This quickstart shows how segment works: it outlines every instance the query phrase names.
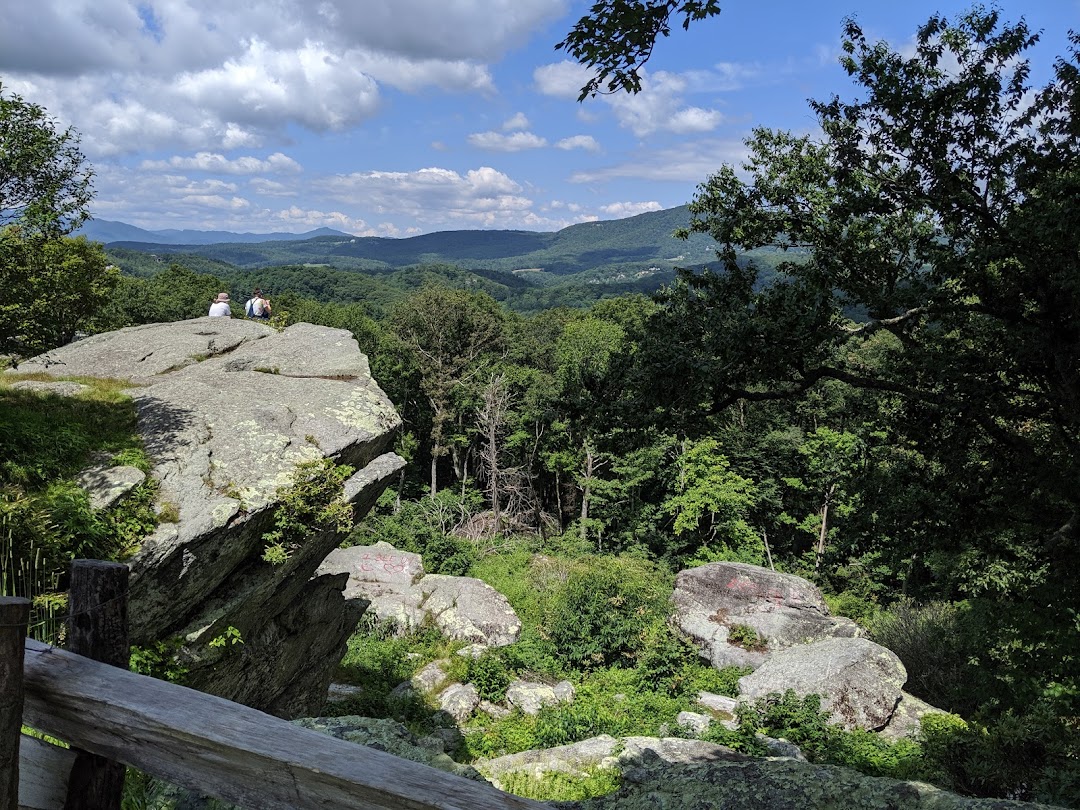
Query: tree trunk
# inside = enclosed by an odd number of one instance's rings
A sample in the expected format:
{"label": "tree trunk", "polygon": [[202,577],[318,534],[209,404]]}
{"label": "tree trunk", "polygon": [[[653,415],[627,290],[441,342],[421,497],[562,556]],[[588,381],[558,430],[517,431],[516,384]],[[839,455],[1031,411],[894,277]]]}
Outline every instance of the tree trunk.
{"label": "tree trunk", "polygon": [[826,492],[821,511],[821,524],[816,552],[815,567],[815,572],[820,569],[821,561],[825,551],[828,522],[828,514],[831,501],[836,489],[836,485],[832,484]]}

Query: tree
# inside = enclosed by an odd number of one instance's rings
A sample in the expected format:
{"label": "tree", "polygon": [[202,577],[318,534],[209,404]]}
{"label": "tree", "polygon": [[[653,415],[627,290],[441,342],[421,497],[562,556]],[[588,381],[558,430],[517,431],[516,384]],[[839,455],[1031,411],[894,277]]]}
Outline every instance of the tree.
{"label": "tree", "polygon": [[692,23],[720,13],[719,0],[600,0],[591,7],[589,14],[582,17],[566,37],[556,45],[556,49],[563,49],[580,62],[597,72],[582,89],[578,101],[600,93],[611,93],[620,91],[637,92],[641,89],[640,69],[651,57],[657,38],[670,35],[670,20],[673,15],[683,14],[682,27],[687,30]]}
{"label": "tree", "polygon": [[71,127],[61,130],[43,108],[14,94],[5,95],[0,83],[0,225],[16,222],[22,226],[25,237],[39,234],[58,235],[70,233],[88,218],[87,207],[92,197],[92,172],[79,148],[79,134]]}
{"label": "tree", "polygon": [[391,317],[391,328],[413,355],[420,372],[420,386],[431,410],[430,450],[431,454],[430,495],[437,494],[437,461],[450,452],[450,429],[459,413],[459,397],[462,387],[476,379],[482,370],[485,357],[499,349],[503,338],[503,316],[496,302],[486,294],[429,286],[412,295],[397,307]]}
{"label": "tree", "polygon": [[120,280],[119,270],[109,264],[100,243],[89,242],[84,238],[25,239],[17,225],[0,230],[0,351],[21,355],[36,354],[70,342],[80,330],[95,331],[97,316]]}

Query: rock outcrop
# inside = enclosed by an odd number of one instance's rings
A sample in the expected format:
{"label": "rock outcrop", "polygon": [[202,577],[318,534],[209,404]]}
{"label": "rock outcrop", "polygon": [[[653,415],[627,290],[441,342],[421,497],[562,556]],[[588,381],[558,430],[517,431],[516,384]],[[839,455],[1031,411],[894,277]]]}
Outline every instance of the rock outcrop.
{"label": "rock outcrop", "polygon": [[[848,619],[831,615],[818,589],[802,578],[747,564],[721,562],[684,570],[677,575],[673,598],[675,624],[699,645],[703,655],[718,669],[728,666],[760,666],[773,651],[829,637],[854,637],[862,634],[857,625]],[[752,629],[763,642],[762,649],[750,649],[732,642],[731,630],[740,625]]]}
{"label": "rock outcrop", "polygon": [[[326,458],[356,468],[342,495],[361,516],[405,463],[387,450],[400,419],[371,376],[367,361],[348,332],[299,323],[279,333],[263,323],[239,319],[202,318],[174,323],[145,325],[91,337],[21,364],[18,372],[119,378],[131,381],[140,432],[153,463],[152,475],[160,484],[158,507],[179,519],[160,524],[131,561],[131,633],[135,645],[170,637],[182,642],[182,659],[192,686],[287,718],[318,713],[326,694],[331,668],[336,664],[365,604],[343,599],[344,575],[311,576],[342,537],[334,527],[314,532],[292,549],[285,563],[273,565],[263,560],[264,534],[272,527],[278,489],[291,483],[298,463]],[[243,644],[219,643],[238,633]]]}
{"label": "rock outcrop", "polygon": [[429,619],[449,638],[490,646],[505,646],[515,642],[521,631],[520,620],[504,596],[487,584],[475,578],[425,574],[420,555],[399,551],[388,543],[381,542],[371,545],[334,550],[319,568],[319,574],[348,574],[345,598],[370,602],[370,609],[380,620],[393,621],[406,628],[418,626]]}
{"label": "rock outcrop", "polygon": [[887,649],[867,639],[855,638],[834,638],[777,651],[760,668],[739,680],[740,697],[749,700],[790,689],[800,695],[818,694],[821,698],[822,709],[831,713],[830,721],[847,729],[877,730],[888,724],[901,698],[901,690],[907,679],[907,673],[898,657]]}

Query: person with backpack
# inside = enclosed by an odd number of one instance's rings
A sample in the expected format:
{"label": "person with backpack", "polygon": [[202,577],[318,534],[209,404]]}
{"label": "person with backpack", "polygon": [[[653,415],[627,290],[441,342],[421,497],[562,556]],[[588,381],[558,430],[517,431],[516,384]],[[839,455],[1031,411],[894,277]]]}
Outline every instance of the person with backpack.
{"label": "person with backpack", "polygon": [[245,313],[248,318],[256,319],[269,320],[271,316],[271,307],[270,303],[263,295],[261,289],[255,288],[252,297],[245,303]]}

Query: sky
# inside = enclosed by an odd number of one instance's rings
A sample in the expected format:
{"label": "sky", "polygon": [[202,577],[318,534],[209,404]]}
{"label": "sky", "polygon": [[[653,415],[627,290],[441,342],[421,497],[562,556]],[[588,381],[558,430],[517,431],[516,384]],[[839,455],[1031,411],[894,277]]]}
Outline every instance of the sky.
{"label": "sky", "polygon": [[[838,64],[843,19],[854,16],[870,39],[910,51],[916,29],[936,12],[952,17],[970,8],[969,2],[853,0],[721,2],[721,15],[661,40],[645,70],[642,92],[575,100],[589,74],[555,47],[592,3],[567,0],[4,0],[0,39],[0,82],[4,91],[44,106],[60,125],[74,127],[95,173],[92,216],[155,230],[174,228],[299,233],[325,226],[357,235],[399,237],[444,230],[495,228],[551,231],[579,222],[620,218],[690,202],[698,184],[723,164],[740,164],[745,139],[756,126],[813,134],[817,126],[806,99],[859,98],[859,92]],[[1054,58],[1067,52],[1067,31],[1080,28],[1080,0],[998,0],[1004,20],[1024,20],[1043,37],[1031,56],[1036,81],[1046,82]]]}

